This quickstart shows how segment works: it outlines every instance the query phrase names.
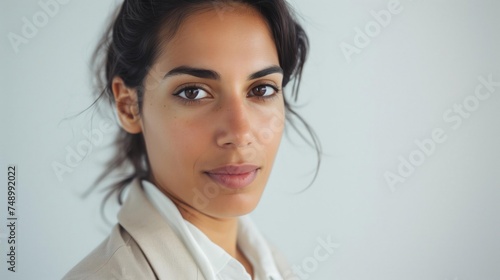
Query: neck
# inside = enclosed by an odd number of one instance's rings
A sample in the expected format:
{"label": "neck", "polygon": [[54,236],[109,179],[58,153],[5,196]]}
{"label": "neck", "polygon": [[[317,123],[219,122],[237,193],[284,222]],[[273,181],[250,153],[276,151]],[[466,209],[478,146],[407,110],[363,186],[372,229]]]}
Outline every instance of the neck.
{"label": "neck", "polygon": [[[194,208],[190,205],[179,199],[174,195],[172,195],[162,187],[159,187],[159,190],[169,197],[171,201],[175,204],[184,219],[188,221],[200,230],[213,242],[223,249],[234,258],[238,257],[237,239],[238,227],[238,218],[218,218],[207,215]],[[160,186],[153,176],[149,180],[157,186]]]}
{"label": "neck", "polygon": [[253,268],[250,262],[237,246],[238,222],[237,218],[227,218],[223,219],[219,218],[215,218],[202,213],[195,209],[185,204],[176,204],[179,210],[184,219],[190,222],[203,232],[210,240],[222,248],[230,255],[241,263],[252,278],[253,280]]}
{"label": "neck", "polygon": [[175,203],[184,219],[195,225],[200,230],[213,242],[222,248],[230,255],[236,259],[238,255],[237,245],[238,223],[238,218],[215,218],[200,212],[188,205]]}
{"label": "neck", "polygon": [[162,188],[160,189],[165,195],[169,197],[176,206],[184,219],[191,223],[204,233],[209,239],[223,249],[231,256],[240,262],[253,279],[254,274],[252,265],[246,257],[237,246],[238,224],[238,218],[218,218],[207,215],[194,208],[190,205],[170,194]]}

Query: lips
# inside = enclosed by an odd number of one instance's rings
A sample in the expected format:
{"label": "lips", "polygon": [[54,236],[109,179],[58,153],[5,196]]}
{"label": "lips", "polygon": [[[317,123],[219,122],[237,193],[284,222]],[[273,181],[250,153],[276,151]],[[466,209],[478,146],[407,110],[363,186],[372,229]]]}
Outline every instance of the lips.
{"label": "lips", "polygon": [[233,189],[240,189],[245,187],[252,183],[256,177],[257,173],[260,168],[257,166],[247,164],[249,165],[229,165],[221,167],[211,170],[205,172],[212,180],[221,185],[228,188]]}

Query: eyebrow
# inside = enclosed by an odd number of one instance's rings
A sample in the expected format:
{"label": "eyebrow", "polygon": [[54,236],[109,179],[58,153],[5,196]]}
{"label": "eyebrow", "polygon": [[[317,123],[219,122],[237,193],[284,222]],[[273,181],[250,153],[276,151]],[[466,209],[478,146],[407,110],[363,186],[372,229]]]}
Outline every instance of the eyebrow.
{"label": "eyebrow", "polygon": [[[205,79],[220,80],[220,75],[215,71],[207,69],[197,68],[186,66],[180,66],[171,70],[165,74],[164,79],[172,76],[179,75],[189,75]],[[283,69],[278,66],[274,65],[258,71],[248,76],[248,80],[252,80],[272,74],[277,73],[283,74]]]}

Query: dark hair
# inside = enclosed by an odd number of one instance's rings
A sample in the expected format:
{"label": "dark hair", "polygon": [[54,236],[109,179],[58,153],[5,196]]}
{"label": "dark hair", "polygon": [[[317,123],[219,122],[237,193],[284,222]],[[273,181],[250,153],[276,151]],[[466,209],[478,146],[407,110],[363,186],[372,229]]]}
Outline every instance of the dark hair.
{"label": "dark hair", "polygon": [[[280,66],[283,70],[283,88],[293,79],[290,97],[296,103],[303,69],[309,46],[308,38],[303,28],[294,18],[293,12],[285,0],[172,0],[153,1],[141,0],[125,0],[113,17],[112,21],[100,41],[92,57],[92,64],[95,75],[95,84],[99,90],[100,94],[91,106],[104,97],[108,99],[109,104],[113,106],[114,100],[111,84],[113,78],[117,76],[121,77],[127,87],[136,89],[138,95],[139,115],[142,111],[142,102],[144,94],[144,80],[149,70],[159,54],[159,47],[163,40],[168,40],[175,34],[185,17],[192,13],[200,10],[215,9],[220,14],[225,12],[234,3],[241,3],[258,10],[267,21],[277,48]],[[114,192],[118,192],[117,199],[121,206],[123,193],[127,184],[137,177],[148,178],[150,171],[143,134],[130,134],[121,128],[114,143],[117,149],[115,157],[108,162],[105,170],[96,180],[92,189],[110,173],[124,167],[128,164],[132,164],[133,172],[110,186],[110,190],[104,198],[101,207],[101,212],[105,203]],[[317,156],[317,165],[314,177],[308,187],[313,183],[317,176],[321,160],[321,146],[318,138],[314,131],[300,115],[293,109],[285,93],[286,120],[308,144],[315,148]],[[295,122],[294,118],[298,120],[310,135],[310,139],[304,136]],[[166,38],[159,36],[163,27],[167,28]]]}

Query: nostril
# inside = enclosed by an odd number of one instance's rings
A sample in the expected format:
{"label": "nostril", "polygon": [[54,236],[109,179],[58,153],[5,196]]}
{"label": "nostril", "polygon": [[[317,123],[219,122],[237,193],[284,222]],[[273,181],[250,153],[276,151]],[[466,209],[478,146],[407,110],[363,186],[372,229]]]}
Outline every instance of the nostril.
{"label": "nostril", "polygon": [[245,133],[245,135],[226,134],[226,135],[220,137],[217,142],[218,142],[219,146],[221,146],[227,148],[233,147],[236,148],[244,148],[252,145],[254,141],[253,140],[254,136],[253,138],[250,133]]}

